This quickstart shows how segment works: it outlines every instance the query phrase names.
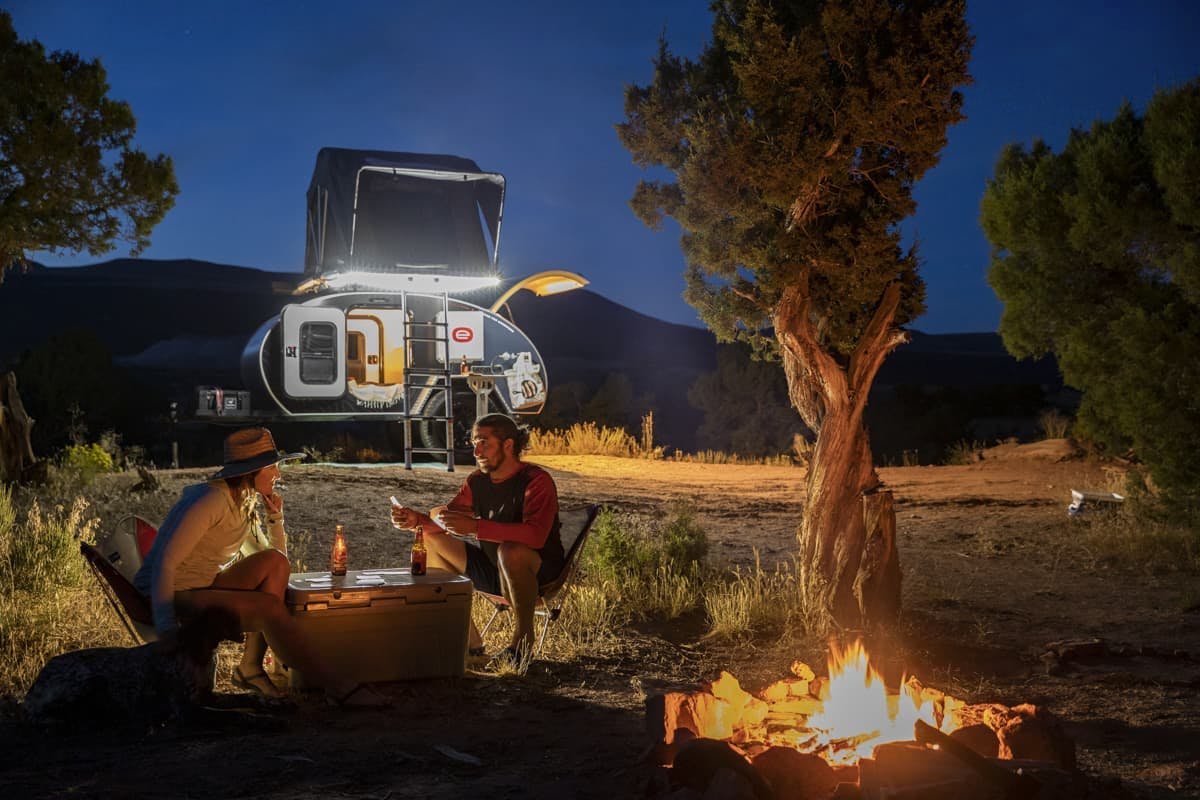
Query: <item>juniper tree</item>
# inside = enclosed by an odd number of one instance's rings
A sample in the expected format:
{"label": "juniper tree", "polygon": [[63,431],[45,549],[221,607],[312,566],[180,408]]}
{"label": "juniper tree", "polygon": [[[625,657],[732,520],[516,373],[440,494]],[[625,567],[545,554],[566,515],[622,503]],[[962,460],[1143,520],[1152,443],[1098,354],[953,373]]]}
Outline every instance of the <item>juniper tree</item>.
{"label": "juniper tree", "polygon": [[904,247],[899,222],[914,212],[913,184],[938,161],[948,126],[959,121],[971,44],[963,0],[717,0],[711,40],[696,60],[678,57],[662,39],[649,85],[626,87],[626,119],[617,132],[638,165],[655,171],[638,184],[630,205],[645,223],[656,228],[669,215],[683,228],[681,243],[687,263],[685,297],[721,341],[740,339],[781,358],[791,402],[816,438],[799,533],[803,589],[809,606],[845,627],[890,621],[900,609],[900,578],[891,495],[883,490],[873,464],[863,413],[871,383],[886,356],[907,338],[900,326],[923,312],[924,293],[915,247]]}
{"label": "juniper tree", "polygon": [[1082,391],[1077,430],[1117,454],[1131,450],[1143,460],[1167,503],[1192,514],[1200,510],[1200,464],[1194,450],[1200,438],[1200,168],[1200,78],[1176,89],[1157,93],[1141,117],[1126,103],[1112,119],[1072,132],[1060,154],[1039,140],[1027,148],[1011,144],[1001,155],[982,202],[982,224],[993,249],[989,280],[1004,305],[999,331],[1008,350],[1021,358],[1055,354],[1066,383]]}
{"label": "juniper tree", "polygon": [[47,53],[40,41],[19,41],[9,14],[0,10],[0,282],[9,267],[22,263],[30,250],[85,251],[98,256],[111,250],[119,238],[130,242],[134,256],[148,245],[150,232],[173,205],[178,190],[170,157],[150,157],[131,144],[137,123],[128,104],[109,98],[106,72],[97,60],[87,61],[70,52]]}

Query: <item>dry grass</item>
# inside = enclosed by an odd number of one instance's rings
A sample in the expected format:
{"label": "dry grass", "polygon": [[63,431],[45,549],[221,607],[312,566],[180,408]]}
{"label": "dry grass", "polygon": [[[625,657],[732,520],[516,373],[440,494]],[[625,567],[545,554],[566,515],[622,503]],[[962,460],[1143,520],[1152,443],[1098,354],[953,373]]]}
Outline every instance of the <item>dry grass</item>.
{"label": "dry grass", "polygon": [[1095,511],[1089,516],[1069,521],[1068,542],[1081,549],[1094,566],[1118,566],[1134,569],[1145,574],[1188,573],[1200,572],[1200,531],[1186,524],[1156,519],[1134,507],[1124,507],[1110,511]]}
{"label": "dry grass", "polygon": [[794,563],[777,565],[773,572],[764,572],[756,549],[754,568],[744,571],[737,568],[723,580],[714,581],[704,593],[704,605],[709,623],[709,637],[716,638],[739,639],[757,634],[777,632],[787,629],[808,631],[813,629],[810,619],[811,615],[804,607],[797,569]]}
{"label": "dry grass", "polygon": [[600,455],[622,457],[631,457],[638,453],[640,449],[636,440],[623,429],[598,426],[594,423],[588,422],[574,425],[565,430],[542,431],[535,429],[530,431],[529,453],[537,455]]}
{"label": "dry grass", "polygon": [[788,454],[760,457],[739,455],[739,454],[713,450],[704,450],[694,453],[677,453],[672,460],[688,463],[717,464],[735,464],[765,466],[790,466],[797,463],[796,457]]}
{"label": "dry grass", "polygon": [[87,516],[88,503],[78,496],[68,508],[60,505],[45,509],[36,497],[15,493],[8,487],[0,487],[0,697],[22,696],[47,660],[62,652],[89,647],[128,644],[127,637],[95,582],[91,580],[77,546],[81,540],[93,543],[96,520]]}

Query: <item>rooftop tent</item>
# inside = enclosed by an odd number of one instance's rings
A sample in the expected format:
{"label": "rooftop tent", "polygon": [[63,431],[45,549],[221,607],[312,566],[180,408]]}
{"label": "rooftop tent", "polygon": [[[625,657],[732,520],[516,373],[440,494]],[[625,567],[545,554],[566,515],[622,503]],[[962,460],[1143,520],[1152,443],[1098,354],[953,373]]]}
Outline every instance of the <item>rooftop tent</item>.
{"label": "rooftop tent", "polygon": [[454,156],[335,148],[320,149],[307,195],[305,275],[313,276],[350,269],[466,276],[490,275],[495,271],[505,186],[503,175],[481,171],[474,161]]}

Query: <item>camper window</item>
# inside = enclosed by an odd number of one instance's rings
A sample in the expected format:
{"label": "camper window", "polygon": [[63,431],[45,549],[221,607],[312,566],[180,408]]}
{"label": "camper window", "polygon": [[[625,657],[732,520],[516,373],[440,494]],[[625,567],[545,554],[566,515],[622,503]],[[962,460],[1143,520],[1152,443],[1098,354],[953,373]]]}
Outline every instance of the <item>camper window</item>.
{"label": "camper window", "polygon": [[299,332],[300,348],[300,380],[306,384],[329,384],[334,382],[337,376],[336,357],[336,328],[332,322],[306,322],[301,324]]}

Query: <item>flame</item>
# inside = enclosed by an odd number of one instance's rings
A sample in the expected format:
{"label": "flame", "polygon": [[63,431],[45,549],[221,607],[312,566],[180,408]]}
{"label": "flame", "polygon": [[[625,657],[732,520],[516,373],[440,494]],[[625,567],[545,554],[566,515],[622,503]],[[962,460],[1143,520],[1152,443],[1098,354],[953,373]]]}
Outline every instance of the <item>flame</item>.
{"label": "flame", "polygon": [[897,692],[890,692],[859,640],[843,649],[831,643],[827,678],[819,678],[803,662],[795,662],[790,669],[794,677],[777,681],[755,695],[745,691],[731,674],[724,672],[701,692],[686,695],[675,692],[666,730],[673,730],[676,719],[692,719],[700,736],[744,743],[789,746],[805,753],[819,755],[832,764],[852,764],[873,754],[874,748],[883,743],[912,740],[917,719],[947,733],[962,725],[969,709],[962,701],[925,686],[912,676],[903,680]]}
{"label": "flame", "polygon": [[915,722],[919,719],[936,728],[941,727],[933,700],[923,696],[919,682],[902,680],[899,694],[889,694],[883,679],[870,663],[865,649],[859,640],[842,650],[834,643],[830,647],[828,693],[821,710],[809,717],[807,726],[814,735],[808,749],[819,750],[832,763],[852,763],[863,757],[870,757],[875,746],[885,743],[912,740]]}

